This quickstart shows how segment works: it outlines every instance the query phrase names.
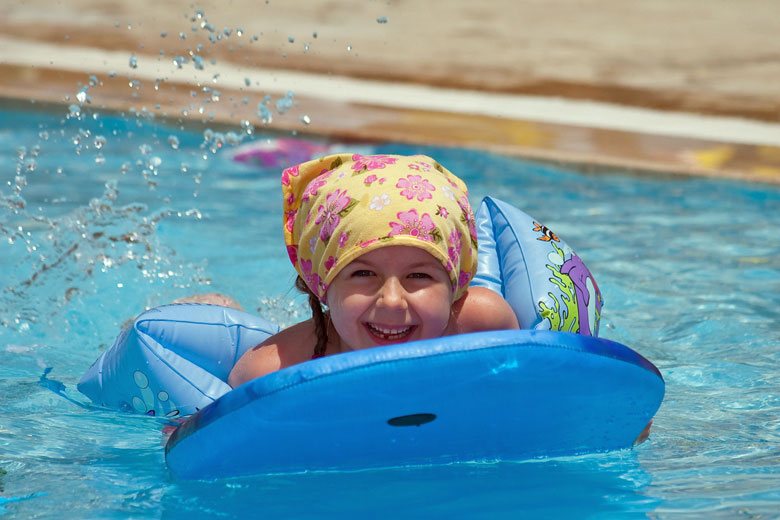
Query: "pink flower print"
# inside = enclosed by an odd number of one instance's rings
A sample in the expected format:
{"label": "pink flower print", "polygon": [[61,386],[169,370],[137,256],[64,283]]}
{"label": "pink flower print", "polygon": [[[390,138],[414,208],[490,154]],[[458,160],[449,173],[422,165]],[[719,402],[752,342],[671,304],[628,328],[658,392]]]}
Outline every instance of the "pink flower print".
{"label": "pink flower print", "polygon": [[418,162],[410,164],[407,166],[411,169],[417,170],[419,171],[430,172],[431,165],[427,163],[422,161],[418,161]]}
{"label": "pink flower print", "polygon": [[370,185],[377,180],[377,176],[375,174],[371,174],[365,178],[364,182],[366,185]]}
{"label": "pink flower print", "polygon": [[462,212],[461,217],[461,221],[467,224],[470,232],[472,242],[476,243],[476,238],[477,236],[475,220],[468,199],[463,195],[458,201],[458,203],[461,208]]}
{"label": "pink flower print", "polygon": [[301,271],[305,280],[307,281],[310,279],[312,272],[312,261],[305,259],[300,259],[300,265]]}
{"label": "pink flower print", "polygon": [[370,209],[379,211],[390,204],[390,200],[388,194],[383,194],[380,196],[375,196],[372,200],[371,204],[369,206]]}
{"label": "pink flower print", "polygon": [[364,170],[369,171],[377,169],[384,169],[386,165],[391,165],[397,163],[397,158],[384,155],[363,156],[359,154],[353,154],[352,159],[356,163],[352,166],[352,170],[359,172]]}
{"label": "pink flower print", "polygon": [[329,256],[327,260],[324,262],[324,266],[326,270],[326,271],[330,271],[337,262],[337,258],[333,257],[334,256]]}
{"label": "pink flower print", "polygon": [[290,177],[295,177],[299,176],[299,165],[298,165],[288,168],[283,171],[281,181],[283,186],[289,186],[291,181],[290,182]]}
{"label": "pink flower print", "polygon": [[310,200],[311,197],[317,196],[319,188],[320,188],[327,184],[327,178],[325,175],[321,175],[311,181],[306,187],[302,196],[302,202],[306,202]]}
{"label": "pink flower print", "polygon": [[449,212],[446,207],[441,206],[437,206],[438,208],[436,214],[440,216],[445,219],[447,219],[449,215]]}
{"label": "pink flower print", "polygon": [[295,195],[291,192],[287,195],[286,202],[288,206],[292,206],[294,204],[295,200]]}
{"label": "pink flower print", "polygon": [[453,229],[449,237],[450,246],[448,248],[448,255],[453,264],[457,264],[459,260],[462,243],[461,242],[461,235],[458,231]]}
{"label": "pink flower print", "polygon": [[343,232],[342,232],[339,238],[338,243],[339,248],[343,248],[346,245],[349,238],[349,234],[345,231]]}
{"label": "pink flower print", "polygon": [[386,178],[385,177],[381,177],[383,178],[380,178],[378,182],[380,183],[378,184],[384,184],[382,183],[386,182]]}
{"label": "pink flower print", "polygon": [[361,248],[365,248],[374,243],[379,241],[380,240],[379,238],[375,238],[375,239],[368,240],[360,243],[359,245]]}
{"label": "pink flower print", "polygon": [[323,294],[322,289],[323,285],[319,274],[312,272],[312,261],[310,260],[300,259],[300,267],[304,280],[308,286],[318,297]]}
{"label": "pink flower print", "polygon": [[319,237],[323,242],[327,242],[330,238],[340,222],[340,218],[339,213],[349,205],[351,198],[346,194],[346,190],[337,189],[327,195],[325,205],[320,205],[318,209],[318,214],[314,224],[321,225]]}
{"label": "pink flower print", "polygon": [[291,261],[294,266],[298,266],[298,254],[297,256],[298,246],[296,245],[288,245],[287,248],[287,252],[289,257]]}
{"label": "pink flower print", "polygon": [[427,179],[422,179],[421,175],[410,175],[405,179],[400,179],[396,185],[397,188],[402,188],[401,195],[406,197],[409,201],[416,197],[418,201],[421,201],[432,198],[432,194],[428,192],[435,191],[435,187],[429,183]]}
{"label": "pink flower print", "polygon": [[399,212],[397,215],[401,222],[390,222],[391,231],[388,236],[399,235],[406,235],[433,242],[434,238],[432,234],[437,230],[429,214],[425,213],[420,217],[415,209],[412,209],[407,212]]}
{"label": "pink flower print", "polygon": [[287,231],[292,233],[293,231],[297,210],[294,210],[287,213],[286,223],[286,227]]}
{"label": "pink flower print", "polygon": [[466,271],[461,270],[460,273],[458,281],[458,287],[461,288],[467,286],[471,278],[471,273]]}

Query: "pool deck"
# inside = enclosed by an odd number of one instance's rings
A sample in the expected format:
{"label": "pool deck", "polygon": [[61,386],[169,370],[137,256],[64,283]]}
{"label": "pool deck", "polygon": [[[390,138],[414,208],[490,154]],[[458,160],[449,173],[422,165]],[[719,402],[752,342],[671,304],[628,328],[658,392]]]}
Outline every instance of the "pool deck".
{"label": "pool deck", "polygon": [[[70,0],[54,4],[44,0],[10,0],[0,23],[0,98],[15,103],[81,105],[84,109],[129,111],[240,130],[242,120],[262,128],[257,106],[269,94],[272,120],[267,126],[282,133],[317,134],[344,141],[393,141],[469,147],[600,171],[618,170],[725,177],[780,184],[780,3],[767,0],[681,2],[674,0],[634,3],[606,0],[584,3],[573,0],[511,0],[482,2],[451,0],[433,8],[434,2],[329,0],[235,0],[231,2],[180,2]],[[279,111],[276,104],[289,90],[295,94],[289,109]]]}

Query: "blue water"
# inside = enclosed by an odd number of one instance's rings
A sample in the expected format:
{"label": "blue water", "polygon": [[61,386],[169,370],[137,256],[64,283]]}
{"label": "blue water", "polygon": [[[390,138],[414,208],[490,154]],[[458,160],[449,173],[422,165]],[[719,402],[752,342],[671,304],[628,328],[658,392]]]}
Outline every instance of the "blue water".
{"label": "blue water", "polygon": [[[122,323],[140,310],[198,292],[224,291],[248,309],[289,324],[306,315],[304,304],[291,288],[294,275],[282,247],[279,168],[239,164],[205,127],[168,125],[141,114],[84,113],[71,117],[64,107],[51,112],[0,109],[0,405],[0,514],[12,518],[196,518],[200,517],[339,518],[351,517],[474,518],[690,518],[777,517],[780,506],[780,192],[776,187],[719,180],[618,175],[589,175],[469,150],[386,144],[372,147],[379,153],[427,153],[464,178],[471,188],[472,204],[488,193],[520,207],[563,237],[587,262],[605,297],[601,335],[631,346],[659,366],[667,382],[667,394],[648,441],[635,449],[557,459],[260,477],[207,483],[182,483],[171,480],[164,465],[161,423],[155,418],[88,409],[74,386],[85,369],[112,341]],[[228,141],[274,140],[274,136],[235,134]],[[311,441],[328,450],[328,440],[312,435]]]}

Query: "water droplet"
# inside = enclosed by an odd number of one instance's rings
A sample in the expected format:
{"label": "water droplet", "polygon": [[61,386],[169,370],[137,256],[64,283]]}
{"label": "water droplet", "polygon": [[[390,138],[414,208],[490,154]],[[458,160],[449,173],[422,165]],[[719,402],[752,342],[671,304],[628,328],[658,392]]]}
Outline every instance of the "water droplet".
{"label": "water droplet", "polygon": [[147,144],[143,144],[139,146],[139,150],[143,155],[147,155],[151,153],[152,149],[153,148],[149,145]]}
{"label": "water droplet", "polygon": [[170,135],[168,138],[168,141],[170,145],[173,149],[178,149],[180,144],[180,141],[178,137],[174,135]]}
{"label": "water droplet", "polygon": [[160,35],[163,38],[167,37],[167,31],[162,31]]}
{"label": "water droplet", "polygon": [[187,35],[183,32],[181,32],[180,31],[179,36],[181,40],[186,40]]}
{"label": "water droplet", "polygon": [[310,44],[308,43],[307,42],[304,46],[304,53],[308,51],[310,47]]}
{"label": "water droplet", "polygon": [[388,21],[389,20],[385,17],[378,17],[376,21],[381,24],[386,24]]}
{"label": "water droplet", "polygon": [[318,36],[318,34],[315,30],[315,32],[313,32],[313,38],[315,38],[315,40]]}
{"label": "water droplet", "polygon": [[237,36],[241,37],[242,35],[243,37],[243,29],[239,28],[237,28],[236,31]]}
{"label": "water droplet", "polygon": [[106,144],[107,140],[104,136],[98,135],[94,137],[94,145],[96,149],[102,149],[105,144]]}
{"label": "water droplet", "polygon": [[279,114],[283,114],[289,110],[293,106],[294,102],[294,94],[292,91],[288,91],[284,98],[279,98],[276,102],[276,109]]}
{"label": "water droplet", "polygon": [[87,88],[89,87],[84,87],[75,96],[78,101],[82,104],[87,103],[91,103],[91,99],[88,95],[87,92]]}
{"label": "water droplet", "polygon": [[253,135],[254,131],[254,128],[250,121],[246,120],[242,120],[241,122],[241,126],[244,130],[244,132],[248,135]]}
{"label": "water droplet", "polygon": [[69,111],[68,118],[77,118],[81,116],[81,108],[77,105],[73,104],[68,107]]}
{"label": "water droplet", "polygon": [[104,156],[102,154],[98,154],[95,158],[94,160],[96,164],[101,165],[103,165],[104,164],[106,160]]}
{"label": "water droplet", "polygon": [[98,85],[99,83],[99,79],[94,75],[90,75],[89,78],[89,85],[93,87]]}
{"label": "water droplet", "polygon": [[257,115],[261,122],[265,125],[270,124],[273,120],[273,116],[271,111],[267,106],[270,102],[270,95],[266,95],[262,103],[258,103]]}
{"label": "water droplet", "polygon": [[194,55],[192,56],[194,67],[198,70],[204,70],[204,61],[202,57],[198,55]]}
{"label": "water droplet", "polygon": [[247,87],[251,86],[251,82],[249,78],[247,77],[245,77],[244,80],[244,82]]}
{"label": "water droplet", "polygon": [[137,62],[137,58],[135,54],[132,54],[129,60],[129,65],[132,69],[136,69],[138,65]]}
{"label": "water droplet", "polygon": [[352,50],[352,46],[351,45],[347,45],[347,51],[351,51]]}
{"label": "water droplet", "polygon": [[288,42],[290,43],[294,43],[295,39],[293,36],[288,36]]}
{"label": "water droplet", "polygon": [[311,118],[307,115],[302,115],[300,118],[300,119],[305,125],[309,125],[311,122]]}

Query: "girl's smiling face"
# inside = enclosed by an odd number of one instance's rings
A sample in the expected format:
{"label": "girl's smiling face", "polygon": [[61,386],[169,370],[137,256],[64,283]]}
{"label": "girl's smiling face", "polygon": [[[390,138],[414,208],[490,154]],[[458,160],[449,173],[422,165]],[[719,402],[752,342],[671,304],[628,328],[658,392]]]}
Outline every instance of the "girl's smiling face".
{"label": "girl's smiling face", "polygon": [[453,292],[448,273],[437,259],[421,248],[410,246],[387,246],[369,252],[357,258],[340,271],[329,286],[326,297],[332,323],[341,338],[341,351],[352,350],[443,336],[447,332],[453,300]]}

